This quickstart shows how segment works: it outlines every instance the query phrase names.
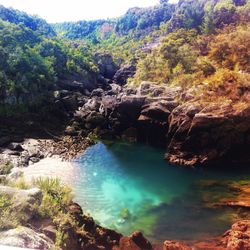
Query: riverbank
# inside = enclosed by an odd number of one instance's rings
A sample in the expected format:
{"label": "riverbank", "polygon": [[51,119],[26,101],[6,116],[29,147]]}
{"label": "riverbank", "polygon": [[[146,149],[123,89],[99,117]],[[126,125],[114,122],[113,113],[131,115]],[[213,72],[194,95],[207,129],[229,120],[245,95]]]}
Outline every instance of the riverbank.
{"label": "riverbank", "polygon": [[[35,178],[40,176],[45,177],[60,178],[65,183],[72,186],[72,180],[74,180],[74,165],[68,161],[63,160],[63,154],[54,153],[57,152],[61,152],[61,146],[57,148],[56,145],[62,145],[52,139],[47,140],[35,139],[26,139],[23,143],[17,144],[12,144],[2,152],[6,152],[21,150],[21,155],[5,154],[13,160],[13,164],[20,161],[23,155],[28,152],[30,157],[28,167],[21,166],[14,168],[10,176],[17,178],[21,176],[17,170],[23,171],[23,176],[26,181],[30,182]],[[191,249],[191,247],[195,247],[197,249],[228,249],[228,245],[236,244],[235,248],[231,247],[230,249],[237,249],[237,246],[242,245],[248,247],[246,237],[249,237],[249,221],[246,220],[242,222],[244,226],[233,226],[232,230],[221,237],[220,237],[203,242],[187,242],[179,243],[170,241],[166,241],[164,245],[159,245],[151,247],[150,243],[139,234],[135,234],[129,237],[122,237],[117,234],[115,244],[107,245],[110,247],[105,249],[133,250],[136,249],[162,249],[167,250],[172,249],[177,246],[177,249]],[[227,206],[233,203],[239,206],[237,199],[231,200],[219,200],[226,203],[221,204],[217,201],[213,204],[208,204],[208,206],[220,206],[224,205]],[[241,191],[238,186],[239,199],[245,196],[244,203],[245,208],[246,207],[248,187],[243,185]],[[216,189],[216,185],[223,185],[219,183],[203,183],[202,188],[211,190],[212,186]],[[31,157],[33,151],[38,157],[38,152],[42,157],[36,162]],[[41,224],[38,222],[39,226],[35,223],[33,226],[36,232],[41,232]],[[83,236],[74,235],[71,239],[74,242]],[[89,249],[98,249],[96,241],[94,248]],[[77,204],[72,207],[77,207],[78,212],[80,208]],[[45,232],[49,225],[45,223]],[[64,248],[67,249],[82,249],[77,247],[75,248]],[[55,228],[51,231],[53,231],[52,235],[55,235]],[[147,248],[143,248],[143,244],[147,244]],[[53,243],[53,237],[49,238]],[[93,239],[97,240],[96,235]],[[139,238],[139,247],[137,241]],[[211,192],[211,196],[215,194]],[[16,238],[20,236],[12,236]],[[26,232],[26,227],[23,231]],[[229,190],[231,187],[227,187]],[[27,239],[31,241],[33,239]],[[144,242],[142,245],[141,241]]]}
{"label": "riverbank", "polygon": [[[150,82],[145,82],[137,89],[126,89],[112,83],[109,90],[96,89],[90,96],[86,96],[86,101],[72,111],[67,123],[61,128],[58,123],[53,124],[52,130],[50,121],[41,126],[39,121],[28,121],[24,128],[25,133],[20,132],[17,128],[23,129],[22,121],[16,123],[14,118],[11,127],[7,125],[2,130],[0,156],[2,162],[8,162],[14,167],[11,173],[1,176],[1,178],[13,181],[18,180],[24,173],[24,179],[30,181],[35,177],[42,176],[58,177],[71,186],[70,180],[74,173],[74,166],[67,161],[84,151],[95,139],[97,134],[100,138],[107,139],[123,138],[132,141],[138,141],[156,146],[167,148],[167,158],[171,162],[191,166],[201,164],[208,167],[210,163],[218,162],[223,165],[229,162],[239,164],[249,162],[247,151],[249,124],[249,107],[243,106],[235,110],[232,105],[223,106],[219,103],[211,103],[210,107],[205,107],[206,103],[201,103],[193,98],[185,101],[185,93],[179,88],[162,88]],[[110,233],[116,235],[115,241],[108,243],[109,248],[124,249],[152,249],[151,245],[138,234],[123,238],[119,233],[105,229],[101,239],[104,243],[100,245],[105,247]],[[214,249],[214,241],[222,249],[227,249],[228,243],[223,242],[218,238],[210,241],[210,249]],[[87,240],[88,244],[92,241],[96,243],[89,249],[98,249],[99,239],[94,230],[94,234]],[[241,197],[247,197],[247,192],[243,196],[239,196],[239,201],[233,200],[227,200],[225,206],[235,204],[241,209]],[[72,242],[85,238],[82,234],[86,233],[85,229],[75,236],[75,232],[80,228],[74,228]],[[171,242],[164,245],[164,250],[172,249],[175,243]],[[187,247],[194,246],[198,249],[207,249],[196,247],[197,243],[186,242]],[[99,228],[92,219],[90,230]],[[238,243],[248,246],[239,235]],[[81,208],[74,204],[74,208],[79,212]],[[68,93],[68,96],[73,98],[74,93]],[[248,229],[247,229],[243,233],[248,236]],[[156,96],[151,96],[150,92],[154,92]],[[36,224],[35,230],[41,230]],[[244,207],[248,200],[244,199]],[[162,245],[156,248],[163,249]],[[217,203],[213,206],[223,205]],[[85,244],[83,249],[88,249]],[[145,243],[148,248],[143,248]],[[241,152],[239,148],[245,149]],[[243,193],[245,189],[238,192]],[[168,158],[172,154],[172,159]]]}
{"label": "riverbank", "polygon": [[59,156],[55,156],[53,157],[44,158],[38,162],[28,166],[28,167],[22,169],[23,175],[24,180],[27,182],[33,182],[31,181],[40,177],[45,178],[57,178],[67,185],[72,186],[72,182],[74,179],[74,165],[73,163],[69,161],[65,161]]}

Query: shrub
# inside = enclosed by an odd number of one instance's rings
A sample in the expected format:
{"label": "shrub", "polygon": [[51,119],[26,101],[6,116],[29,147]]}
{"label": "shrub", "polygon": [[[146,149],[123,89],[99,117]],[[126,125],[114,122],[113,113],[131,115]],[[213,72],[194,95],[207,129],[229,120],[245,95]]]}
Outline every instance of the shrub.
{"label": "shrub", "polygon": [[8,195],[4,194],[0,194],[0,230],[5,230],[17,227],[20,223],[20,222],[16,213],[12,211],[12,205],[13,205],[12,201]]}
{"label": "shrub", "polygon": [[10,173],[12,168],[13,168],[13,165],[9,162],[10,163],[1,164],[0,167],[0,175],[6,175]]}
{"label": "shrub", "polygon": [[30,187],[30,185],[25,181],[24,177],[21,177],[16,180],[17,181],[11,182],[9,184],[9,186],[20,189],[29,189]]}
{"label": "shrub", "polygon": [[65,211],[65,207],[71,202],[72,198],[71,190],[69,187],[62,185],[62,184],[59,179],[43,178],[39,178],[34,181],[34,185],[41,189],[42,193],[43,193],[43,197],[41,206],[39,208],[39,214],[43,217],[47,217],[53,219],[61,212]]}

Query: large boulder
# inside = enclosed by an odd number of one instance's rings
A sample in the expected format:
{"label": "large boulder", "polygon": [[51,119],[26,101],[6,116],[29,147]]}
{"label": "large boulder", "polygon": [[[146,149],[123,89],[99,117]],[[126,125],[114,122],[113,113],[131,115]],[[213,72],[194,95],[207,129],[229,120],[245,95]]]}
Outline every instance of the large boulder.
{"label": "large boulder", "polygon": [[131,235],[126,237],[123,237],[120,239],[119,246],[113,248],[113,250],[152,250],[153,248],[150,242],[143,236],[141,232],[135,232]]}
{"label": "large boulder", "polygon": [[163,246],[163,250],[191,250],[192,248],[182,243],[174,241],[167,241],[169,240],[165,241]]}
{"label": "large boulder", "polygon": [[135,75],[136,69],[135,65],[130,64],[122,66],[119,70],[118,70],[114,76],[114,82],[120,85],[125,85],[127,82],[128,78],[133,77]]}
{"label": "large boulder", "polygon": [[14,213],[18,213],[24,222],[28,221],[36,214],[37,210],[35,205],[39,206],[41,204],[42,198],[42,191],[37,188],[33,188],[28,190],[24,190],[10,187],[6,186],[0,186],[0,194],[3,194],[9,196],[13,203],[11,209]]}
{"label": "large boulder", "polygon": [[231,229],[224,234],[221,240],[222,245],[227,249],[234,250],[246,250],[250,249],[250,221],[248,220],[241,220],[243,221],[239,221],[232,225]]}
{"label": "large boulder", "polygon": [[166,144],[166,136],[168,128],[168,118],[171,112],[170,112],[168,108],[169,106],[167,101],[161,100],[160,101],[156,101],[145,105],[142,107],[142,110],[137,122],[138,134],[138,141],[148,143],[155,146],[160,146],[164,147]]}
{"label": "large boulder", "polygon": [[[18,228],[0,232],[0,244],[3,245],[9,246],[16,247],[34,249],[38,249],[47,250],[52,249],[53,246],[53,242],[48,237],[43,234],[36,232],[33,230],[29,228],[20,226]],[[4,249],[4,246],[0,247]]]}
{"label": "large boulder", "polygon": [[207,105],[206,107],[196,103],[189,103],[178,107],[170,114],[169,123],[170,121],[168,136],[171,140],[167,150],[166,159],[173,163],[186,165],[215,164],[245,164],[250,162],[249,152],[248,151],[250,143],[249,137],[250,131],[250,107],[243,108],[242,110],[234,110],[232,106],[228,105],[221,106],[214,104]]}
{"label": "large boulder", "polygon": [[113,111],[110,116],[112,123],[113,121],[113,126],[116,131],[120,132],[130,127],[133,127],[136,123],[140,115],[143,104],[144,105],[145,101],[145,97],[141,97],[136,95],[132,96],[123,96],[120,101],[118,99],[117,101],[113,110]]}
{"label": "large boulder", "polygon": [[117,65],[115,64],[111,55],[106,53],[96,53],[94,56],[94,58],[99,68],[100,73],[103,77],[108,79],[112,79],[118,69]]}

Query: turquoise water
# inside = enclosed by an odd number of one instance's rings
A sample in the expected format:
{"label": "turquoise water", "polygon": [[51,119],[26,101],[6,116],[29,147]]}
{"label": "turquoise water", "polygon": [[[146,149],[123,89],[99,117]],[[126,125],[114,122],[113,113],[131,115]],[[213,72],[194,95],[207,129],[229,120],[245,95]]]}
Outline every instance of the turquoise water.
{"label": "turquoise water", "polygon": [[[182,167],[172,166],[163,160],[164,151],[147,146],[138,144],[133,144],[122,142],[118,142],[108,146],[99,143],[87,149],[85,153],[74,162],[76,162],[75,177],[73,181],[73,187],[75,191],[75,201],[79,203],[83,208],[84,212],[91,214],[97,222],[104,226],[113,228],[126,235],[136,230],[142,231],[146,237],[156,242],[168,239],[190,240],[197,239],[204,239],[211,236],[216,236],[227,230],[232,222],[233,211],[229,209],[212,209],[205,206],[200,197],[200,191],[195,184],[199,181],[204,180],[212,180],[235,179],[235,173],[227,172],[225,176],[225,171],[221,172],[198,170]],[[242,172],[242,176],[238,175],[238,179],[242,177],[246,178],[246,174]]]}

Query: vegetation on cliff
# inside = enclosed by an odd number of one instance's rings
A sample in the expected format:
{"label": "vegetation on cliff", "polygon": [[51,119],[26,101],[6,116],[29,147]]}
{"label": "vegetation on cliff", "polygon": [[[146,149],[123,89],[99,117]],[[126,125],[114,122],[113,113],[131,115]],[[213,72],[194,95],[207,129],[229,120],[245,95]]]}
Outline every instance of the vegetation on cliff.
{"label": "vegetation on cliff", "polygon": [[171,4],[166,1],[161,1],[158,5],[148,8],[132,8],[123,16],[117,19],[106,20],[70,22],[50,25],[41,19],[15,10],[0,6],[0,53],[1,57],[0,66],[0,102],[5,103],[19,103],[36,100],[39,92],[45,93],[55,88],[57,82],[68,77],[73,74],[96,81],[99,71],[98,63],[95,59],[95,52],[111,54],[115,62],[118,66],[129,62],[137,65],[136,78],[129,81],[137,85],[144,80],[148,80],[160,83],[178,85],[187,88],[199,85],[205,88],[214,87],[218,88],[226,82],[232,81],[239,85],[244,87],[249,78],[249,30],[248,26],[250,3],[246,0],[220,0],[198,1],[190,0],[188,1],[181,1],[177,4]]}
{"label": "vegetation on cliff", "polygon": [[29,16],[21,12],[12,9],[8,9],[0,6],[0,71],[0,103],[6,103],[13,104],[34,102],[41,93],[45,93],[53,89],[55,84],[59,79],[64,78],[73,73],[85,76],[89,74],[95,75],[97,70],[93,64],[90,55],[81,46],[76,47],[69,43],[60,40],[56,37],[52,27],[43,20],[39,18]]}

